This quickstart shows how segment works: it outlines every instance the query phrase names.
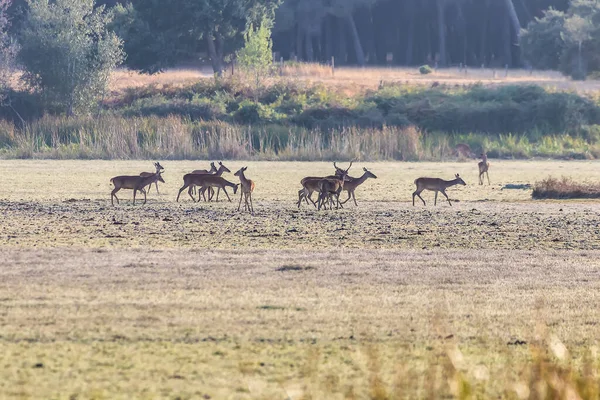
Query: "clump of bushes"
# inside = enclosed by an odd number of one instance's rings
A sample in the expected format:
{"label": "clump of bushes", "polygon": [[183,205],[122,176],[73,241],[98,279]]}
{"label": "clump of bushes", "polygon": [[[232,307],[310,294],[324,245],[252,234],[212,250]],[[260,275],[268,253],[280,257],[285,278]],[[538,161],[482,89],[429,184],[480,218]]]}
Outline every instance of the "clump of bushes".
{"label": "clump of bushes", "polygon": [[419,72],[424,75],[429,74],[433,72],[432,68],[428,65],[424,65],[419,67]]}
{"label": "clump of bushes", "polygon": [[552,177],[549,177],[541,181],[536,182],[533,189],[532,196],[533,199],[562,199],[585,198],[600,198],[600,184],[584,183],[575,182],[572,178],[564,177],[560,179]]}

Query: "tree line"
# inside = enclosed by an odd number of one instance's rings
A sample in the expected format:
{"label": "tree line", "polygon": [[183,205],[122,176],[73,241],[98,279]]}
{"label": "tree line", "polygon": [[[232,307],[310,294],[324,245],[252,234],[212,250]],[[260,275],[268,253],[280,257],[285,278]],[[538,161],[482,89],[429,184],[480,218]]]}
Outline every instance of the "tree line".
{"label": "tree line", "polygon": [[48,109],[60,109],[71,115],[80,111],[91,112],[105,92],[111,69],[123,63],[131,69],[152,73],[186,62],[202,59],[210,63],[215,73],[220,74],[234,59],[254,67],[257,87],[273,52],[287,60],[314,62],[329,62],[333,56],[337,65],[435,65],[439,67],[461,64],[472,66],[552,68],[581,80],[600,69],[600,5],[598,0],[169,0],[0,0],[0,88],[4,106],[11,104],[8,95],[10,74],[16,67],[24,71],[23,81],[42,96]]}

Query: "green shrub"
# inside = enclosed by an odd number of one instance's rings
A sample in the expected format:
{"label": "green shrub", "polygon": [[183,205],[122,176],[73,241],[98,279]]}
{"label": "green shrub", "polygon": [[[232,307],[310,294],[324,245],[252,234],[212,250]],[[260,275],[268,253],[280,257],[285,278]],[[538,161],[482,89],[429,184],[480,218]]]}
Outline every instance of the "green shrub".
{"label": "green shrub", "polygon": [[424,65],[419,67],[419,72],[422,74],[429,74],[433,72],[432,68],[428,65]]}

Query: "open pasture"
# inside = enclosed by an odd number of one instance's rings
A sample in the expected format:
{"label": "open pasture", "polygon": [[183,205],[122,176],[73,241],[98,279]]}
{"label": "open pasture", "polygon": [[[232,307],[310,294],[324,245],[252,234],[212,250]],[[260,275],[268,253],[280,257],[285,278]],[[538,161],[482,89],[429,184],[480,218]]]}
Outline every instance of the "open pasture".
{"label": "open pasture", "polygon": [[[185,172],[208,167],[208,162],[160,161],[165,168],[159,196],[152,187],[146,205],[131,206],[132,191],[120,190],[121,205],[110,206],[111,176],[152,171],[152,161],[14,161],[0,161],[0,354],[0,398],[228,398],[235,399],[312,398],[450,398],[466,387],[479,398],[525,398],[535,390],[554,391],[552,384],[574,387],[578,375],[586,388],[598,387],[598,361],[592,359],[599,337],[600,207],[596,201],[532,201],[529,189],[507,189],[505,185],[524,185],[546,177],[567,175],[581,181],[600,181],[599,162],[490,161],[491,186],[477,184],[477,161],[450,163],[355,163],[349,173],[357,177],[365,166],[378,176],[357,189],[358,208],[349,201],[342,210],[317,211],[303,203],[299,211],[295,203],[302,176],[333,173],[332,163],[223,162],[233,172],[247,165],[246,175],[255,181],[254,216],[236,211],[239,193],[230,202],[192,203],[185,192],[178,203],[174,202]],[[423,193],[427,206],[411,201],[415,178],[428,175],[451,179],[458,172],[468,185],[448,189],[453,207],[441,199],[434,208],[432,191]],[[546,355],[557,369],[535,369]],[[222,176],[237,183],[231,173]]]}

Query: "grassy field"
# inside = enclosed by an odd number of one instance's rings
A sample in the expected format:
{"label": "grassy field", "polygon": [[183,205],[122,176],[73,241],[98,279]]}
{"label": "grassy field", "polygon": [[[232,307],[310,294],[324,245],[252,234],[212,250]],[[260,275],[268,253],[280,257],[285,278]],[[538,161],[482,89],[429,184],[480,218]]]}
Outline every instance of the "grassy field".
{"label": "grassy field", "polygon": [[[255,216],[236,212],[237,202],[192,203],[187,194],[175,202],[183,173],[208,166],[207,162],[160,162],[166,168],[159,196],[153,188],[145,206],[131,206],[131,191],[120,191],[121,205],[111,207],[109,177],[152,170],[150,161],[0,161],[0,314],[0,398],[116,399],[143,398],[217,399],[568,398],[597,398],[599,383],[597,352],[600,317],[599,305],[600,208],[597,201],[532,201],[530,189],[514,189],[550,176],[571,176],[580,181],[600,181],[599,162],[491,161],[491,186],[477,186],[477,163],[356,163],[349,172],[356,177],[364,165],[379,177],[357,189],[358,208],[348,202],[344,209],[318,212],[304,204],[299,211],[295,204],[300,177],[333,173],[332,163],[223,162],[233,172],[247,164],[247,176],[256,181]],[[423,176],[451,177],[458,172],[469,185],[448,189],[453,206],[441,201],[434,208],[432,192],[422,195],[429,204],[412,206],[413,179]]]}

